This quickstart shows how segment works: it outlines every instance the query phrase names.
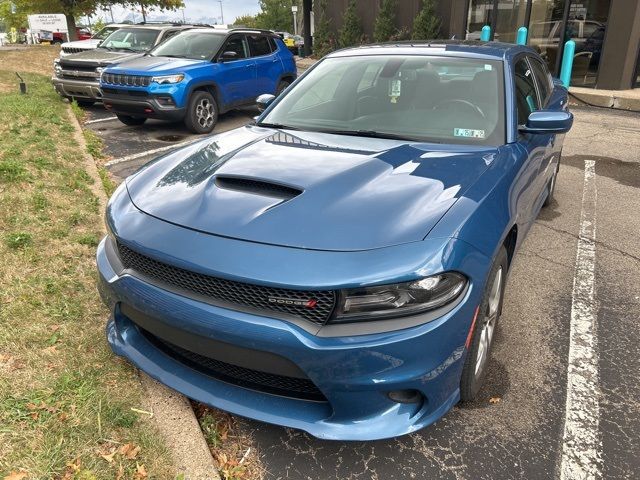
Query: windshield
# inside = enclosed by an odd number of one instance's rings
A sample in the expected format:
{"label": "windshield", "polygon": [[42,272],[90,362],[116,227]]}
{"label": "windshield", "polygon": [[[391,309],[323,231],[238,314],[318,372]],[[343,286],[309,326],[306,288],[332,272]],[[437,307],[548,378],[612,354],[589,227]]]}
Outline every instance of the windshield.
{"label": "windshield", "polygon": [[173,37],[162,43],[149,53],[154,56],[160,56],[184,58],[199,60],[212,59],[220,48],[226,37],[225,33],[209,32],[185,31]]}
{"label": "windshield", "polygon": [[502,62],[450,57],[377,55],[325,59],[312,70],[259,122],[297,129],[366,136],[376,136],[442,143],[497,145],[504,143],[505,131]]}
{"label": "windshield", "polygon": [[105,39],[100,45],[101,48],[119,50],[146,51],[153,47],[160,30],[128,28],[123,28],[114,32]]}
{"label": "windshield", "polygon": [[117,30],[118,30],[118,27],[111,27],[107,26],[102,29],[92,36],[92,39],[103,40],[109,36],[112,33]]}

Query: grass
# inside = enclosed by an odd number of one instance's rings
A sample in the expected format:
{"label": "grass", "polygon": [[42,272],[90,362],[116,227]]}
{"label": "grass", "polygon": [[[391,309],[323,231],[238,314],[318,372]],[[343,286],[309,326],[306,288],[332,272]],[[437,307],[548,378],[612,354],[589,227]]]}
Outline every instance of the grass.
{"label": "grass", "polygon": [[[56,50],[39,47],[33,49],[36,61],[24,52],[0,52],[0,225],[0,408],[0,478],[23,471],[28,479],[44,478],[87,479],[173,478],[168,452],[148,419],[134,412],[132,408],[143,409],[142,392],[135,370],[110,352],[104,336],[104,326],[108,313],[101,303],[95,287],[96,277],[94,261],[95,247],[102,234],[102,215],[97,197],[91,191],[93,180],[84,169],[80,146],[73,140],[73,127],[68,123],[67,106],[54,92],[47,76],[28,72],[51,68],[46,58]],[[28,95],[19,95],[13,72],[18,66],[27,83]]]}

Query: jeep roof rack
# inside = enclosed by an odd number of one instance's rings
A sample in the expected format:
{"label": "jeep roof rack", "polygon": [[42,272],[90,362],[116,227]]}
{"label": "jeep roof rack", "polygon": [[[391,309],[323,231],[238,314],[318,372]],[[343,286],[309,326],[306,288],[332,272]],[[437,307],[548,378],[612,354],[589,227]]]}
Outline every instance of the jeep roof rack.
{"label": "jeep roof rack", "polygon": [[227,30],[230,32],[237,31],[250,32],[263,33],[265,34],[276,35],[276,34],[273,30],[263,29],[244,27],[234,27]]}

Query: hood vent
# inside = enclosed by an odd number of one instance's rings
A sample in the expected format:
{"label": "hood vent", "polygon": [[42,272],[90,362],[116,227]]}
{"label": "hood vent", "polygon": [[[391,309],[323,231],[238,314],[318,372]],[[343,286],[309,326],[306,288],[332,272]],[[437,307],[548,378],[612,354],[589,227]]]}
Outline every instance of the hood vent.
{"label": "hood vent", "polygon": [[301,194],[303,191],[299,189],[279,184],[244,177],[226,176],[217,176],[215,181],[216,187],[224,189],[238,191],[251,194],[277,198],[288,200]]}

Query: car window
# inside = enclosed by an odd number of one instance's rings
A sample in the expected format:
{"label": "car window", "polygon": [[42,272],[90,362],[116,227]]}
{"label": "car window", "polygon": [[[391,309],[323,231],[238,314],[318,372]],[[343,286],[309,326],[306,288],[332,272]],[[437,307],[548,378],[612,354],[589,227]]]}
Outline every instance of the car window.
{"label": "car window", "polygon": [[262,35],[248,35],[247,37],[250,49],[251,56],[255,57],[258,56],[267,55],[271,53],[271,48],[267,37]]}
{"label": "car window", "polygon": [[540,92],[541,102],[541,108],[545,107],[551,95],[552,89],[552,80],[546,66],[541,62],[535,58],[529,57],[531,67]]}
{"label": "car window", "polygon": [[158,56],[164,56],[182,58],[188,58],[198,60],[211,60],[219,50],[225,39],[226,35],[222,33],[211,31],[206,32],[190,30],[183,30],[178,34],[163,42],[151,51],[149,55]]}
{"label": "car window", "polygon": [[270,43],[270,48],[272,52],[276,51],[278,49],[277,46],[275,39],[272,37],[268,37],[269,45]]}
{"label": "car window", "polygon": [[526,59],[523,57],[515,63],[514,70],[515,91],[517,111],[518,123],[520,125],[526,124],[529,115],[534,111],[539,110],[539,105],[534,82],[533,76]]}
{"label": "car window", "polygon": [[230,38],[224,48],[224,52],[229,51],[234,51],[237,55],[236,59],[241,59],[248,58],[249,56],[248,50],[244,36],[240,35],[235,35]]}
{"label": "car window", "polygon": [[111,34],[102,42],[101,47],[103,48],[119,50],[145,51],[150,49],[155,43],[156,39],[159,34],[159,30],[128,28],[124,28],[116,31]]}
{"label": "car window", "polygon": [[105,27],[95,34],[92,38],[95,39],[102,40],[106,38],[112,33],[119,29],[116,27]]}
{"label": "car window", "polygon": [[170,38],[174,36],[181,31],[179,30],[169,30],[165,32],[161,40],[163,42]]}
{"label": "car window", "polygon": [[381,55],[326,58],[307,73],[265,116],[263,122],[287,125],[311,131],[362,131],[413,140],[446,143],[486,145],[502,145],[505,139],[504,100],[504,86],[501,61],[446,57]]}

